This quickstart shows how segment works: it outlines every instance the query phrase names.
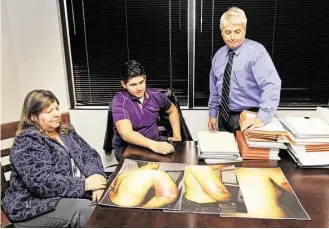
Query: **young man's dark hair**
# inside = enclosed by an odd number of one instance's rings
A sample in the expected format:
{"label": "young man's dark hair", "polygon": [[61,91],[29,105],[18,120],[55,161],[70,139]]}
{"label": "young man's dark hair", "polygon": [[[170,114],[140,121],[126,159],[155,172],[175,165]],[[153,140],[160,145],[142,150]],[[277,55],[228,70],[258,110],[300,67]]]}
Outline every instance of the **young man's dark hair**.
{"label": "young man's dark hair", "polygon": [[143,65],[139,63],[138,62],[133,60],[130,60],[124,64],[121,69],[121,77],[124,82],[127,83],[129,80],[130,79],[136,76],[138,76],[145,75],[145,71]]}

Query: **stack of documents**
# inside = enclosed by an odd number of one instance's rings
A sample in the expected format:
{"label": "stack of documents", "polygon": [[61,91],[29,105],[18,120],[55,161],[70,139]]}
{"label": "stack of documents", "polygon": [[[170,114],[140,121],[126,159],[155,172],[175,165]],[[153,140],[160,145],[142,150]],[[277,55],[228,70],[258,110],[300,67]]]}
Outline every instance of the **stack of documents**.
{"label": "stack of documents", "polygon": [[[277,118],[273,117],[269,123],[259,128],[251,129],[247,129],[243,132],[237,132],[236,138],[239,145],[240,152],[243,159],[259,159],[276,160],[280,160],[280,157],[278,155],[280,149],[287,149],[285,142],[289,142],[287,138],[288,133]],[[253,119],[257,117],[257,113],[249,111],[243,111],[240,115],[239,125],[242,126],[242,123],[246,120]]]}
{"label": "stack of documents", "polygon": [[289,152],[292,157],[301,167],[313,166],[321,166],[319,167],[325,166],[329,166],[329,151],[308,152],[300,150],[296,150],[294,149],[290,146],[288,146]]}
{"label": "stack of documents", "polygon": [[288,129],[290,133],[292,133],[294,137],[299,139],[316,138],[329,138],[329,126],[322,118],[318,117],[311,118],[307,117],[295,117],[287,116],[285,117],[281,117],[280,120],[283,125]]}
{"label": "stack of documents", "polygon": [[[246,129],[243,133],[248,144],[249,141],[256,142],[264,142],[283,143],[288,142],[287,137],[286,139],[287,133],[287,132],[280,122],[276,117],[273,117],[268,124],[265,125],[259,128],[251,129]],[[243,122],[246,120],[255,118],[257,117],[257,113],[249,111],[243,111],[240,115],[239,123],[241,128]],[[284,144],[273,144],[278,147],[280,146],[284,148]]]}
{"label": "stack of documents", "polygon": [[241,155],[243,159],[252,159],[271,160],[280,160],[279,155],[278,157],[279,152],[279,148],[263,148],[249,147],[241,131],[237,131],[236,134],[236,138],[240,152]]}
{"label": "stack of documents", "polygon": [[329,108],[317,107],[316,114],[316,116],[320,118],[326,122],[326,124],[328,124],[329,126]]}
{"label": "stack of documents", "polygon": [[243,161],[239,153],[239,149],[233,133],[225,132],[219,132],[200,131],[198,134],[198,158],[203,159],[208,163],[219,163],[238,162]]}
{"label": "stack of documents", "polygon": [[324,116],[321,112],[328,112],[325,110],[321,110],[319,117],[304,118],[306,117],[292,117],[288,116],[279,118],[281,122],[288,131],[288,136],[289,142],[288,147],[289,153],[299,166],[304,167],[329,167],[329,128],[328,117]]}

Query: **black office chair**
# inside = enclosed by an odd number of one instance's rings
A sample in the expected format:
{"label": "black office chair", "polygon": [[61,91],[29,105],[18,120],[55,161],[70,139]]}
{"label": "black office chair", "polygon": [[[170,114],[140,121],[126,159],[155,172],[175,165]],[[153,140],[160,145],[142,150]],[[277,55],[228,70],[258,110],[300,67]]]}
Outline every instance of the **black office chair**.
{"label": "black office chair", "polygon": [[109,104],[107,120],[107,123],[105,135],[103,146],[103,148],[105,152],[106,155],[111,155],[112,153],[112,141],[114,133],[113,125],[112,107],[112,103],[110,102]]}
{"label": "black office chair", "polygon": [[[103,146],[104,151],[106,155],[111,155],[113,147],[112,146],[112,141],[114,133],[113,127],[114,123],[113,125],[112,107],[112,103],[110,102],[109,104],[107,120],[107,124],[105,134]],[[116,163],[106,167],[106,168],[115,167],[119,164]],[[108,177],[108,178],[114,173],[112,172],[106,172],[106,174]]]}
{"label": "black office chair", "polygon": [[[193,141],[193,139],[188,127],[183,116],[178,99],[174,93],[171,89],[167,89],[164,93],[167,97],[177,108],[179,114],[181,133],[182,141]],[[160,129],[160,135],[168,137],[173,136],[173,134],[171,126],[168,115],[164,109],[161,109],[158,121],[159,131]]]}

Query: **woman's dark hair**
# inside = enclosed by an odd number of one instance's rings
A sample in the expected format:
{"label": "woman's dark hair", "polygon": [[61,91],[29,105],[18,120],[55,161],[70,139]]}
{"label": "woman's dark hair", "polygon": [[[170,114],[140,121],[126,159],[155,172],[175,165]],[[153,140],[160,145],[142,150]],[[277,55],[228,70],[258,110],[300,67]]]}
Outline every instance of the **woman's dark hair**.
{"label": "woman's dark hair", "polygon": [[133,60],[130,60],[124,64],[121,69],[121,79],[126,83],[132,78],[138,76],[145,75],[145,71],[143,65],[139,63],[138,62]]}
{"label": "woman's dark hair", "polygon": [[[32,116],[36,116],[36,117],[45,109],[55,102],[59,105],[59,102],[55,95],[50,91],[48,90],[34,90],[27,94],[24,101],[20,120],[16,134],[17,135],[23,131],[25,129],[31,126],[35,127],[41,131],[42,132],[43,132],[39,124],[32,120]],[[67,132],[68,128],[67,126],[62,124],[62,121],[61,123],[57,130],[58,132],[63,133]]]}

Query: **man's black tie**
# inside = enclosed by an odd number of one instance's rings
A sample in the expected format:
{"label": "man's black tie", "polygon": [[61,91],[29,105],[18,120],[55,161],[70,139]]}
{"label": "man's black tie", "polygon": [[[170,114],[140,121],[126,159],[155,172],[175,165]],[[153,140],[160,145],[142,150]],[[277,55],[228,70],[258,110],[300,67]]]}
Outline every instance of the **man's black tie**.
{"label": "man's black tie", "polygon": [[229,50],[228,56],[229,54],[229,59],[225,69],[223,83],[222,89],[221,106],[221,114],[225,121],[227,121],[229,117],[229,101],[230,83],[230,78],[232,69],[234,53],[232,50]]}

